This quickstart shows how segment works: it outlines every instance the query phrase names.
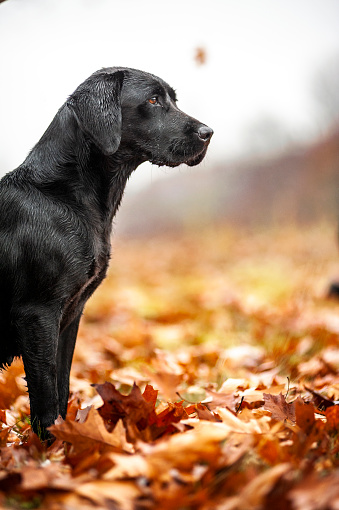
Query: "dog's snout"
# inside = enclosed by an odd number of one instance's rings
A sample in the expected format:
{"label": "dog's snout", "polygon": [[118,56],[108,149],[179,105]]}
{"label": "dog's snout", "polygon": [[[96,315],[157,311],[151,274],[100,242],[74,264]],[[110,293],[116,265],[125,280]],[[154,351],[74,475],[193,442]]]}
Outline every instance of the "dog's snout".
{"label": "dog's snout", "polygon": [[209,141],[211,138],[213,134],[213,130],[207,126],[203,125],[198,129],[198,134],[199,138],[205,142]]}

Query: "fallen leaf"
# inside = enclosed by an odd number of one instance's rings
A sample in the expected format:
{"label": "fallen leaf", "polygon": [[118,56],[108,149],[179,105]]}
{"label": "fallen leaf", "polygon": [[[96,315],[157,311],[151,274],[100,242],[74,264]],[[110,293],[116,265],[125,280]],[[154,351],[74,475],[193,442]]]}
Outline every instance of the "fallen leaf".
{"label": "fallen leaf", "polygon": [[278,395],[274,395],[265,393],[263,394],[264,400],[264,409],[270,411],[272,414],[272,418],[278,421],[283,421],[288,420],[294,423],[295,421],[295,402],[287,403],[285,398],[281,393]]}
{"label": "fallen leaf", "polygon": [[307,404],[299,397],[295,402],[295,415],[296,423],[307,435],[310,434],[315,422],[314,406],[311,404]]}
{"label": "fallen leaf", "polygon": [[305,386],[305,389],[312,394],[314,406],[318,407],[316,408],[323,412],[324,411],[328,408],[336,404],[335,403],[335,402],[325,397],[324,396],[308,387]]}
{"label": "fallen leaf", "polygon": [[298,484],[299,485],[291,490],[288,499],[293,503],[293,510],[337,510],[339,507],[339,476],[336,472],[324,477],[320,477],[315,474],[311,474]]}
{"label": "fallen leaf", "polygon": [[118,508],[122,510],[133,510],[135,507],[136,499],[142,494],[139,488],[132,482],[116,482],[100,480],[96,480],[96,481],[85,483],[79,486],[75,490],[76,493],[81,496],[92,501],[96,504],[106,508],[110,502],[114,502],[118,504]]}
{"label": "fallen leaf", "polygon": [[208,397],[201,403],[208,405],[209,410],[213,410],[219,407],[226,407],[235,412],[235,408],[236,400],[233,394],[228,394],[220,392],[216,392],[208,389],[206,389],[206,394]]}
{"label": "fallen leaf", "polygon": [[21,491],[36,491],[48,489],[71,491],[77,486],[77,482],[68,475],[62,473],[58,465],[53,463],[49,463],[41,467],[29,467],[31,466],[24,467],[21,473],[22,479],[21,483],[18,489]]}
{"label": "fallen leaf", "polygon": [[10,407],[19,396],[24,394],[25,392],[22,386],[18,384],[18,377],[23,376],[24,374],[23,365],[21,361],[15,360],[12,364],[7,370],[0,373],[0,409],[6,409]]}
{"label": "fallen leaf", "polygon": [[127,442],[125,430],[121,421],[118,422],[112,432],[108,432],[105,427],[104,423],[97,409],[91,408],[85,422],[81,423],[75,421],[71,421],[67,419],[60,424],[49,427],[50,432],[57,438],[72,444],[76,453],[92,447],[96,445],[100,447],[110,447],[119,451],[124,451],[133,452],[133,446]]}
{"label": "fallen leaf", "polygon": [[333,433],[338,434],[339,428],[339,407],[338,405],[330,407],[325,410],[326,421],[326,429],[329,433]]}
{"label": "fallen leaf", "polygon": [[238,496],[231,498],[218,506],[216,510],[238,510],[242,509],[251,510],[256,510],[263,507],[264,501],[267,494],[274,489],[275,484],[279,481],[279,479],[288,473],[291,469],[291,465],[287,463],[282,463],[269,469],[258,475],[244,488]]}
{"label": "fallen leaf", "polygon": [[105,403],[98,410],[103,419],[112,423],[115,424],[119,419],[126,420],[131,424],[135,424],[139,430],[145,429],[149,421],[151,415],[155,413],[155,398],[153,392],[151,398],[150,395],[151,390],[146,387],[146,397],[143,396],[138,386],[134,384],[129,395],[123,395],[117,390],[113,384],[107,382],[100,385],[94,385],[94,386]]}

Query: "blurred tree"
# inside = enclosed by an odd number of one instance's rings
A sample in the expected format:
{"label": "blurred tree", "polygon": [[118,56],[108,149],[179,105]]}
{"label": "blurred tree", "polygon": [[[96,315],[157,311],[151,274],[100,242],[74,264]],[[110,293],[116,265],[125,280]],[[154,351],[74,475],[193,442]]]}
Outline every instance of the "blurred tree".
{"label": "blurred tree", "polygon": [[321,123],[325,128],[339,126],[339,53],[325,63],[318,71],[314,80],[313,87],[314,97],[315,97],[320,115],[320,119]]}
{"label": "blurred tree", "polygon": [[282,152],[289,148],[293,145],[293,137],[290,131],[281,121],[274,117],[269,115],[264,115],[250,124],[247,129],[245,135],[245,151],[252,156],[260,156],[271,155]]}

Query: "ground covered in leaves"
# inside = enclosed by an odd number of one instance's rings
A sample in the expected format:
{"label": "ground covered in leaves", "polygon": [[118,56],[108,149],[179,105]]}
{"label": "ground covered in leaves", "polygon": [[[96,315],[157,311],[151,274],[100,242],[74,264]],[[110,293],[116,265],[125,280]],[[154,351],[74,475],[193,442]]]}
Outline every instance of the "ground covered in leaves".
{"label": "ground covered in leaves", "polygon": [[318,225],[311,228],[285,228],[277,231],[255,232],[218,229],[187,236],[138,241],[115,240],[110,276],[89,303],[81,326],[71,374],[71,396],[67,421],[55,424],[51,429],[57,440],[47,449],[29,429],[29,408],[21,361],[0,375],[0,505],[5,508],[83,509],[242,510],[339,510],[339,304],[326,298],[327,286],[339,271],[339,259],[335,242],[335,226]]}

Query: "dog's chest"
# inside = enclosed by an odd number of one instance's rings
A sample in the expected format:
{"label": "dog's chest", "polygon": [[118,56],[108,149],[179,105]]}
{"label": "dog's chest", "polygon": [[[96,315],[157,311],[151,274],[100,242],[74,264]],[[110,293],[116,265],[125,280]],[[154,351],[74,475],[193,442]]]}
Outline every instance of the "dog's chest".
{"label": "dog's chest", "polygon": [[109,254],[100,257],[99,260],[95,259],[94,258],[87,273],[87,278],[78,286],[73,294],[69,296],[65,305],[62,322],[62,328],[67,326],[79,313],[81,313],[85,303],[106,276],[107,270],[109,263]]}

